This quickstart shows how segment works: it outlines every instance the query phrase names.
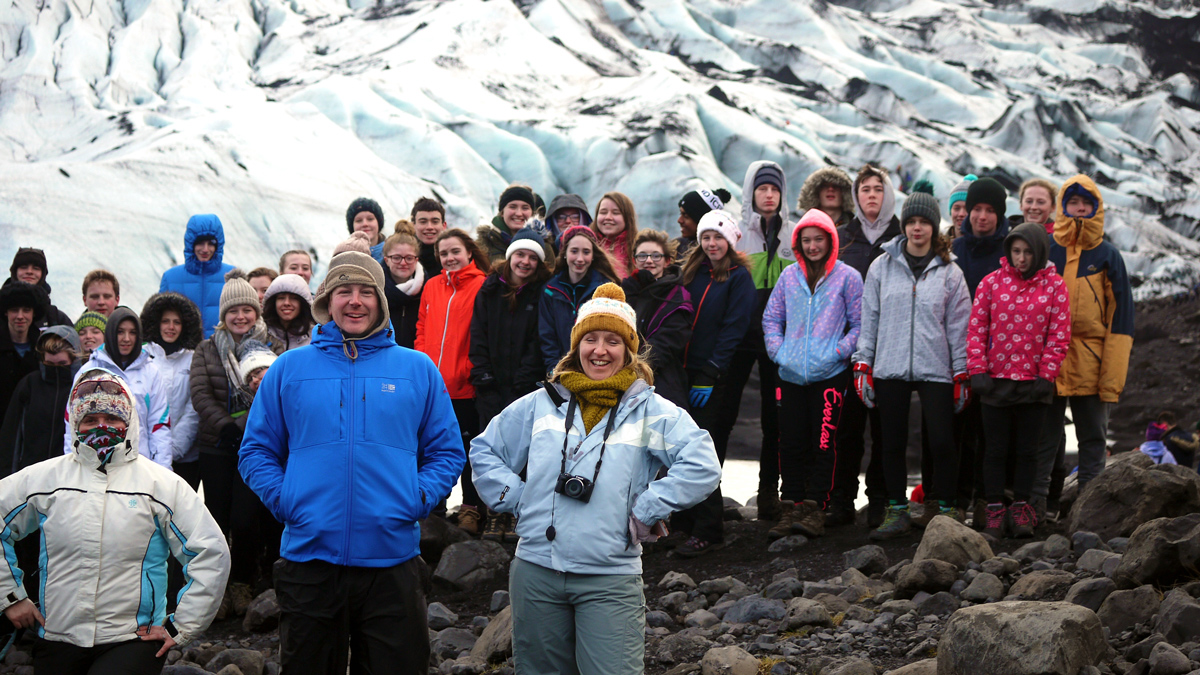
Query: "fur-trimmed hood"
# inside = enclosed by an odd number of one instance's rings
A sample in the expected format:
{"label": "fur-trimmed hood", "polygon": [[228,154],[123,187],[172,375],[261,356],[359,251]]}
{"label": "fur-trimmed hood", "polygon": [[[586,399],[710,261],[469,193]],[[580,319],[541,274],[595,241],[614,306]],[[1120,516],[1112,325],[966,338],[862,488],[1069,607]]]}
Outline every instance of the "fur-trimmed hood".
{"label": "fur-trimmed hood", "polygon": [[844,213],[853,214],[855,203],[853,199],[853,180],[847,173],[838,167],[828,166],[815,171],[805,180],[799,194],[798,203],[798,212],[805,213],[811,209],[820,208],[819,192],[822,186],[827,184],[832,185],[840,189],[842,194],[841,208]]}
{"label": "fur-trimmed hood", "polygon": [[163,313],[168,310],[174,311],[180,316],[183,326],[178,342],[182,349],[194,350],[204,338],[199,308],[188,298],[176,292],[162,292],[152,296],[146,301],[140,316],[140,320],[145,340],[163,346],[160,328]]}

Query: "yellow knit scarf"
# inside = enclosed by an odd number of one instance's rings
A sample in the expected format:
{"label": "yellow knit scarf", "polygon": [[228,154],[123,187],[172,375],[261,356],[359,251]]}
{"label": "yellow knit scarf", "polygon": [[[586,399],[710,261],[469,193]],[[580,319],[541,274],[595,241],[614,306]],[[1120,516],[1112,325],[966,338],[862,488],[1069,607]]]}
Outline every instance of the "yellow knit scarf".
{"label": "yellow knit scarf", "polygon": [[585,426],[585,431],[589,433],[603,417],[605,412],[617,405],[625,392],[637,379],[635,372],[630,368],[625,368],[607,379],[595,380],[580,372],[567,372],[560,375],[559,381],[579,399],[580,412]]}

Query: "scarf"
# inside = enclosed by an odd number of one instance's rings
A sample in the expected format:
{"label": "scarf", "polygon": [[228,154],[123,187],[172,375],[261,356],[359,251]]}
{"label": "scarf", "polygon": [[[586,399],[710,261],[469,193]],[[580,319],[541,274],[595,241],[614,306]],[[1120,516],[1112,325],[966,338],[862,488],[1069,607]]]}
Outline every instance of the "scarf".
{"label": "scarf", "polygon": [[409,296],[419,296],[423,288],[425,276],[423,266],[419,261],[415,266],[415,270],[413,276],[407,281],[396,285],[401,292]]}
{"label": "scarf", "polygon": [[[226,374],[229,386],[228,410],[232,413],[240,413],[248,410],[254,395],[245,389],[241,378],[239,362],[236,355],[237,343],[227,329],[222,328],[214,331],[212,339]],[[268,345],[273,343],[265,323],[260,316],[247,334],[241,340],[253,339]]]}
{"label": "scarf", "polygon": [[623,231],[615,237],[600,236],[600,241],[603,247],[617,263],[615,266],[620,277],[624,278],[628,276],[632,270],[631,259],[629,255],[627,231]]}
{"label": "scarf", "polygon": [[79,441],[95,450],[102,466],[106,465],[112,455],[113,450],[125,442],[127,430],[101,425],[83,433]]}
{"label": "scarf", "polygon": [[586,432],[589,433],[600,421],[608,410],[616,406],[625,392],[638,379],[632,368],[625,368],[614,375],[603,380],[594,380],[580,372],[565,372],[559,378],[559,382],[578,398],[581,416],[584,422]]}
{"label": "scarf", "polygon": [[[855,214],[861,225],[864,235],[872,246],[885,233],[890,224],[892,218],[895,214],[895,199],[894,190],[889,180],[883,180],[884,188],[884,197],[881,204],[881,210],[874,221],[869,221],[862,210],[856,193],[854,198]],[[854,188],[857,194],[857,181]]]}

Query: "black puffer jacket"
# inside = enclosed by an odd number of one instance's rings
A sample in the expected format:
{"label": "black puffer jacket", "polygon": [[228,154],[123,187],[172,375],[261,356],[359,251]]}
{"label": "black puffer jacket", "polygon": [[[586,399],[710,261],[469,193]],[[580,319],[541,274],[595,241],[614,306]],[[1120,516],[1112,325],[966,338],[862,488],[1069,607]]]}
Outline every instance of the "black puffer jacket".
{"label": "black puffer jacket", "polygon": [[637,317],[639,339],[651,347],[649,362],[653,370],[655,391],[680,407],[687,409],[688,380],[683,364],[686,347],[691,338],[694,313],[690,295],[681,282],[681,272],[678,266],[667,267],[661,278],[655,279],[648,271],[642,270],[621,282],[627,301],[634,309]]}
{"label": "black puffer jacket", "polygon": [[48,367],[43,364],[38,371],[28,374],[17,384],[0,429],[0,477],[7,476],[40,461],[62,456],[64,452],[65,412],[77,365]]}
{"label": "black puffer jacket", "polygon": [[509,301],[504,296],[507,283],[496,273],[492,273],[484,282],[477,293],[470,328],[469,360],[471,364],[470,381],[476,391],[476,405],[482,423],[486,424],[512,402],[535,389],[544,374],[538,329],[539,303],[543,294],[541,284],[528,283],[518,291],[515,309],[510,310]]}
{"label": "black puffer jacket", "polygon": [[401,291],[390,275],[385,269],[384,276],[384,290],[396,343],[400,346],[413,349],[415,343],[419,306],[420,308],[421,293],[419,288],[414,296]]}
{"label": "black puffer jacket", "polygon": [[893,216],[883,235],[873,244],[868,240],[857,217],[851,219],[849,223],[837,229],[840,248],[837,259],[856,269],[864,279],[872,262],[882,254],[882,246],[902,233],[898,216]]}

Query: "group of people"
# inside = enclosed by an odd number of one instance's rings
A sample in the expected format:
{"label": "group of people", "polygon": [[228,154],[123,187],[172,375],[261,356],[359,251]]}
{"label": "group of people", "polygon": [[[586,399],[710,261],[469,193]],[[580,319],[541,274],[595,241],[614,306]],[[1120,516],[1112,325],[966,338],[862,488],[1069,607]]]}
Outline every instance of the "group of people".
{"label": "group of people", "polygon": [[[942,234],[942,204],[920,180],[899,208],[889,173],[869,164],[852,177],[837,167],[820,168],[804,182],[791,223],[787,180],[779,164],[761,160],[746,169],[739,214],[724,209],[733,197],[724,189],[690,191],[678,200],[680,237],[639,227],[633,201],[617,191],[604,194],[591,210],[579,195],[559,195],[547,204],[527,185],[512,184],[500,195],[496,217],[471,233],[448,225],[442,203],[422,197],[387,235],[380,203],[359,197],[346,210],[347,239],[338,245],[314,294],[312,253],[288,250],[274,269],[239,270],[224,262],[225,236],[217,215],[193,215],[184,233],[184,263],[167,271],[139,314],[120,304],[120,282],[107,270],[90,271],[81,286],[86,310],[74,324],[51,304],[45,255],[38,249],[20,249],[0,296],[8,330],[0,333],[0,467],[7,528],[0,537],[12,564],[0,582],[13,623],[66,622],[35,655],[35,665],[58,663],[68,643],[79,663],[114,659],[112,645],[194,635],[226,603],[238,606],[273,584],[282,610],[281,655],[285,673],[344,671],[350,655],[367,668],[424,672],[428,656],[419,553],[419,521],[446,510],[446,496],[462,480],[457,526],[484,539],[518,542],[510,579],[518,672],[641,672],[644,627],[640,545],[668,535],[677,556],[701,556],[724,544],[720,472],[745,386],[757,365],[762,405],[758,513],[773,538],[851,524],[869,429],[873,452],[866,473],[867,517],[875,540],[900,536],[940,514],[966,519],[993,536],[1026,536],[1053,512],[1062,475],[1065,406],[1070,405],[1079,442],[1079,481],[1086,484],[1104,467],[1107,408],[1122,390],[1132,340],[1133,302],[1121,255],[1103,237],[1104,205],[1095,183],[1081,174],[1059,186],[1034,178],[1020,187],[1021,214],[1006,217],[1007,191],[994,179],[969,176],[949,195],[950,235]],[[111,633],[80,638],[84,613],[58,604],[76,581],[25,576],[55,546],[132,566],[134,535],[148,537],[136,564],[154,569],[112,592],[143,598],[135,608],[112,604]],[[96,485],[144,516],[145,532],[103,528],[104,504],[80,498],[57,504],[43,496],[74,482]],[[921,400],[925,507],[920,519],[909,515],[906,452],[911,394]],[[166,554],[183,562],[176,611],[190,623],[166,619]],[[55,509],[74,509],[70,528],[55,527]],[[145,651],[147,673],[166,653]],[[22,539],[41,526],[40,547]]]}

